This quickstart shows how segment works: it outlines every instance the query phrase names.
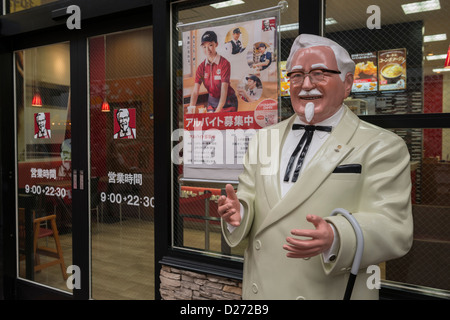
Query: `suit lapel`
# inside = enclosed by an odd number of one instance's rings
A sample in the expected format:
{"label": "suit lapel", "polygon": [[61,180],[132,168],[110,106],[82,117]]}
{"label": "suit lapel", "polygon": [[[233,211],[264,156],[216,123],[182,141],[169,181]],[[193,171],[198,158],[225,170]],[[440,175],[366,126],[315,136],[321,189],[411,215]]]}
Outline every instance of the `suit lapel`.
{"label": "suit lapel", "polygon": [[[323,182],[341,162],[353,149],[353,146],[346,145],[353,135],[358,126],[359,118],[355,115],[347,108],[345,113],[341,121],[324,144],[319,150],[302,173],[299,179],[286,194],[281,201],[280,188],[277,188],[277,197],[279,200],[271,208],[257,233],[261,232],[270,225],[286,216],[298,207],[312,195]],[[273,185],[265,184],[266,196],[274,191]],[[274,202],[273,196],[271,196],[271,202]],[[279,186],[278,180],[276,185]]]}

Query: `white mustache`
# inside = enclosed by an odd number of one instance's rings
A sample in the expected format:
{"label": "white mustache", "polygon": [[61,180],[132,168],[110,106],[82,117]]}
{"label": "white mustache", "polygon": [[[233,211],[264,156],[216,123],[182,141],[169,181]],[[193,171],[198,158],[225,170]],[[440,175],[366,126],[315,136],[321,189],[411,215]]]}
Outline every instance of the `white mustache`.
{"label": "white mustache", "polygon": [[308,91],[302,89],[298,95],[299,96],[313,96],[322,95],[322,94],[318,89],[314,88],[315,89],[312,89]]}

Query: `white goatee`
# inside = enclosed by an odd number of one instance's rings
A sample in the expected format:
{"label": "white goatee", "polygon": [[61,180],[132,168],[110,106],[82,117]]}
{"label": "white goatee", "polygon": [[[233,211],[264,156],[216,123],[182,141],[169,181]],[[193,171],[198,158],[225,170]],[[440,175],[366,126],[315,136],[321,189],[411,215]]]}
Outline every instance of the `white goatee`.
{"label": "white goatee", "polygon": [[314,116],[314,107],[315,107],[314,103],[310,102],[308,102],[305,107],[305,117],[307,122],[310,123],[310,122]]}

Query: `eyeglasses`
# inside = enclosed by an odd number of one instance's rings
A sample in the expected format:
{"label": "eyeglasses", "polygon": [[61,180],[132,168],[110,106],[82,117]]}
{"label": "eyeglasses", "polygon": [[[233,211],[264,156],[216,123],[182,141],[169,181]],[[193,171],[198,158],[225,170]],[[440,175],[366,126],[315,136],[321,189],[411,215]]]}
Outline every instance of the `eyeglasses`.
{"label": "eyeglasses", "polygon": [[303,82],[306,76],[308,76],[311,82],[311,83],[316,84],[321,82],[324,81],[325,77],[325,73],[339,74],[342,72],[338,71],[325,69],[315,69],[307,73],[303,72],[299,72],[293,73],[290,76],[290,82],[295,85],[301,85]]}

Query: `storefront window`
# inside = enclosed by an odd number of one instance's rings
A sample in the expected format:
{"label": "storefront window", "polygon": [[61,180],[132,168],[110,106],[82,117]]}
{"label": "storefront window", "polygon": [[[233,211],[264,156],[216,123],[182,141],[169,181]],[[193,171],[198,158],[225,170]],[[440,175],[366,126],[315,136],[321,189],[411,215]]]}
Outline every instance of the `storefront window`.
{"label": "storefront window", "polygon": [[154,294],[154,163],[153,134],[154,127],[153,108],[153,42],[152,29],[148,27],[89,38],[90,147],[92,275],[92,298],[97,299],[154,299]]}
{"label": "storefront window", "polygon": [[[412,189],[411,194],[414,224],[414,243],[409,253],[401,258],[386,262],[384,279],[390,282],[399,282],[422,287],[429,292],[429,288],[445,290],[433,292],[435,294],[448,295],[450,284],[445,266],[446,261],[450,259],[448,244],[450,235],[447,229],[450,217],[450,187],[449,183],[450,173],[450,166],[447,155],[450,151],[447,141],[450,137],[450,129],[391,129],[407,141],[411,157],[411,171]],[[423,151],[423,159],[420,155],[419,151]]]}
{"label": "storefront window", "polygon": [[[447,21],[446,1],[425,1],[429,4],[434,3],[440,5],[421,12],[409,12],[402,1],[375,1],[367,2],[357,1],[326,0],[326,9],[326,36],[336,41],[346,48],[352,56],[356,64],[355,77],[352,93],[345,103],[359,115],[399,115],[399,124],[404,114],[450,113],[450,100],[447,93],[448,81],[447,69],[443,69],[449,43],[447,37],[450,31]],[[440,294],[448,295],[450,288],[449,278],[445,266],[450,257],[450,235],[447,229],[450,215],[450,189],[448,184],[450,164],[450,136],[447,128],[401,128],[392,130],[405,140],[408,146],[411,158],[411,174],[413,185],[412,195],[414,222],[414,242],[411,250],[405,257],[385,263],[385,279],[390,283],[398,283],[417,286],[422,290],[431,288],[441,290]],[[424,8],[416,4],[415,8]]]}
{"label": "storefront window", "polygon": [[[447,13],[444,8],[436,10],[406,14],[402,7],[403,2],[395,1],[372,1],[370,7],[360,2],[342,6],[342,1],[328,0],[326,4],[326,36],[338,42],[347,49],[356,63],[355,80],[351,95],[346,103],[355,109],[360,114],[399,114],[422,113],[437,113],[448,112],[447,103],[442,98],[442,88],[447,76],[446,69],[443,69],[449,43],[447,39],[448,25],[445,21]],[[447,5],[440,0],[442,7]]]}
{"label": "storefront window", "polygon": [[[403,1],[373,1],[369,3],[358,1],[327,0],[325,10],[325,36],[334,40],[347,49],[356,63],[355,78],[351,94],[344,102],[360,117],[368,116],[399,115],[399,122],[403,119],[401,115],[439,113],[450,113],[450,100],[447,95],[448,77],[444,64],[448,48],[448,26],[444,1],[426,1],[440,5],[422,12],[409,12]],[[444,268],[449,257],[450,234],[442,227],[447,225],[450,193],[447,181],[447,166],[450,162],[449,128],[405,128],[400,126],[392,130],[406,141],[411,157],[412,198],[414,221],[414,246],[405,257],[384,263],[382,267],[385,283],[415,285],[421,290],[437,290],[439,295],[448,295],[450,288]],[[222,239],[217,214],[217,199],[223,191],[226,181],[212,181],[213,173],[191,179],[187,178],[189,173],[183,163],[175,166],[174,177],[173,248],[241,259],[243,247],[230,250]],[[210,6],[185,5],[174,11],[176,22],[182,23],[172,36],[180,42],[174,49],[173,64],[176,71],[174,85],[174,99],[176,106],[174,113],[174,130],[186,128],[186,114],[202,112],[211,103],[198,96],[195,108],[191,106],[192,95],[187,89],[191,80],[194,84],[195,71],[205,58],[195,43],[200,41],[205,30],[201,22],[208,19],[208,27],[217,26],[216,19],[260,9],[263,4],[253,3],[216,10]],[[277,121],[283,120],[292,114],[289,98],[289,87],[285,86],[282,69],[293,41],[298,34],[298,3],[290,0],[288,13],[282,13],[280,23],[280,44],[276,59],[280,67],[280,82]],[[232,33],[226,29],[219,37],[217,52],[233,62],[235,58],[226,52],[223,38]],[[198,23],[197,33],[191,31],[188,36],[184,35],[183,24]],[[231,86],[237,90],[239,82],[231,80]],[[203,140],[198,146],[204,147],[211,142]],[[426,270],[426,263],[433,271]],[[238,109],[244,104],[238,104]]]}
{"label": "storefront window", "polygon": [[27,1],[21,0],[6,0],[5,2],[4,0],[5,6],[5,13],[12,13],[21,11],[29,9],[43,5],[54,2],[55,2],[59,0],[25,0]]}
{"label": "storefront window", "polygon": [[[259,128],[279,121],[291,115],[288,88],[278,86],[281,72],[278,68],[288,57],[292,43],[298,33],[298,1],[287,1],[288,9],[261,14],[261,10],[279,6],[280,1],[250,1],[238,5],[216,9],[212,5],[184,4],[175,10],[175,18],[179,28],[175,30],[173,36],[178,42],[174,49],[173,60],[176,80],[174,92],[174,133],[173,137],[175,154],[173,154],[175,167],[173,227],[173,248],[220,257],[230,257],[241,261],[246,243],[231,249],[222,238],[219,217],[217,211],[217,200],[224,191],[226,183],[230,183],[237,188],[237,176],[242,170],[242,158],[250,136]],[[220,108],[218,95],[213,93],[214,89],[206,83],[201,85],[197,92],[194,84],[197,72],[207,53],[201,46],[201,37],[211,36],[217,44],[215,52],[230,62],[228,98],[223,109],[218,113],[212,114],[210,109]],[[218,150],[217,136],[224,136],[231,131],[238,135],[231,145],[234,145],[233,161],[228,164],[225,154]],[[196,150],[200,150],[201,155],[214,158],[225,157],[215,163],[222,162],[219,166],[207,167],[211,164],[203,157],[200,163],[196,163]],[[197,138],[200,131],[200,143],[190,141],[189,137]],[[224,75],[215,72],[216,81]],[[267,66],[263,66],[262,60],[271,61]],[[200,122],[204,123],[201,129],[196,125]],[[284,92],[280,98],[279,89]],[[204,20],[211,20],[205,25]]]}
{"label": "storefront window", "polygon": [[68,42],[28,49],[15,52],[15,81],[17,128],[18,216],[18,277],[26,279],[67,291],[66,281],[67,277],[66,268],[72,264],[72,223],[71,136],[70,85],[70,55]]}

